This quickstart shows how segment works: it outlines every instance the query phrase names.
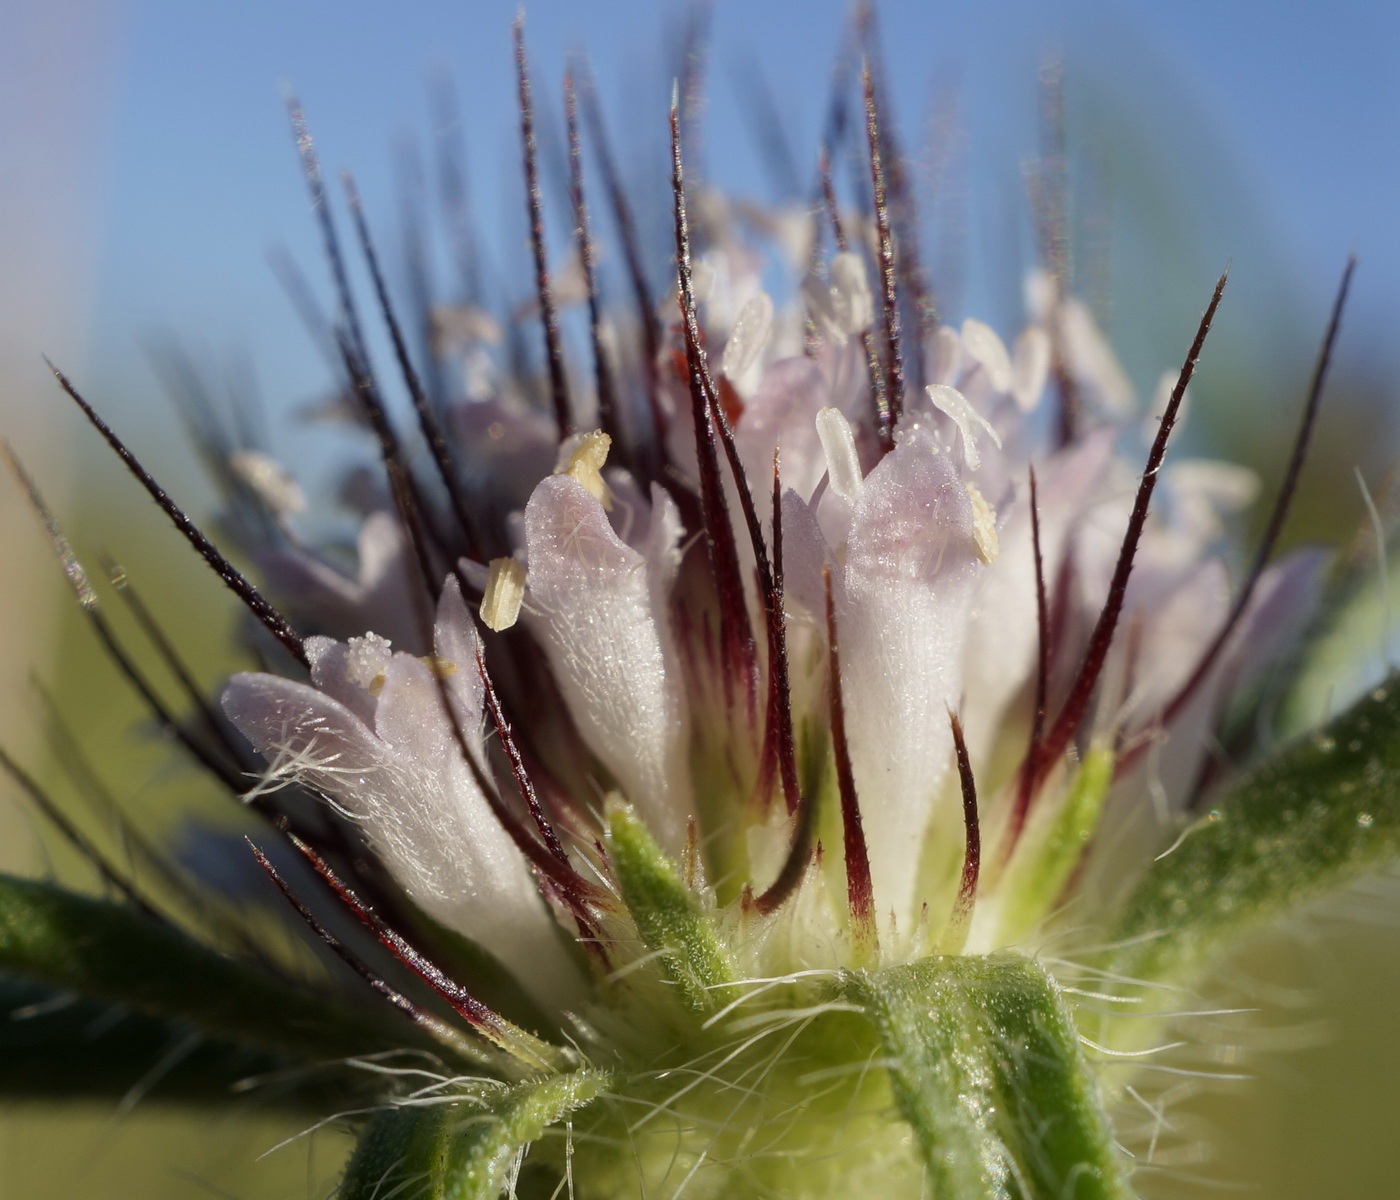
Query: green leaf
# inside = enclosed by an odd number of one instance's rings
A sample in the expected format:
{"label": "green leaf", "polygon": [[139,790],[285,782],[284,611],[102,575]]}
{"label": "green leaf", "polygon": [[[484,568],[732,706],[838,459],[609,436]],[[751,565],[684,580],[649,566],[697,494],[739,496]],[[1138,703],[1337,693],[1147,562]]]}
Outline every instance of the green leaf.
{"label": "green leaf", "polygon": [[275,1085],[245,1090],[255,1105],[291,1109],[303,1115],[324,1113],[328,1106],[343,1105],[347,1089],[368,1087],[372,1077],[345,1071],[288,1072],[292,1059],[261,1050],[209,1039],[183,1023],[131,1012],[33,983],[0,977],[0,1098],[25,1101],[87,1099],[136,1103],[227,1104],[243,1080],[277,1077]]}
{"label": "green leaf", "polygon": [[282,979],[257,966],[223,956],[174,929],[130,909],[70,892],[48,883],[0,875],[0,970],[75,992],[84,998],[115,1003],[151,1016],[182,1020],[217,1038],[308,1059],[337,1059],[381,1050],[414,1047],[443,1049],[407,1021],[378,1019],[374,1012],[361,1014],[303,985]]}
{"label": "green leaf", "polygon": [[1229,941],[1299,903],[1382,866],[1400,852],[1400,688],[1393,677],[1325,729],[1296,742],[1249,775],[1185,833],[1179,844],[1150,867],[1131,895],[1111,936],[1113,947],[1100,966],[1134,980],[1183,983]]}
{"label": "green leaf", "polygon": [[1095,1082],[1080,1051],[1076,1030],[1052,979],[1038,963],[1016,954],[987,957],[947,956],[849,978],[848,991],[871,1015],[886,1053],[896,1099],[922,1147],[935,1196],[967,1200],[1129,1200],[1123,1158],[1114,1145]]}
{"label": "green leaf", "polygon": [[714,1011],[730,999],[722,986],[736,981],[736,972],[713,925],[700,910],[695,896],[684,884],[677,866],[665,855],[630,806],[611,800],[607,808],[609,861],[614,870],[623,899],[644,943],[657,955],[665,975],[689,1009],[702,1013]]}
{"label": "green leaf", "polygon": [[601,1071],[585,1070],[550,1077],[511,1088],[502,1087],[466,1100],[383,1109],[372,1119],[351,1159],[339,1196],[344,1200],[495,1200],[505,1189],[520,1152],[555,1123],[595,1098],[606,1087],[609,1077]]}

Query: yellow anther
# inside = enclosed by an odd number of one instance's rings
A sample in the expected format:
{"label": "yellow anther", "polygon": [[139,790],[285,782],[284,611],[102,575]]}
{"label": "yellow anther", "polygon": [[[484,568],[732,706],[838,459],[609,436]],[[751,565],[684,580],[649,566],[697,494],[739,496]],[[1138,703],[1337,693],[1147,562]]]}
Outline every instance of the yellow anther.
{"label": "yellow anther", "polygon": [[556,474],[568,475],[579,483],[606,508],[611,507],[606,485],[601,475],[611,444],[611,438],[600,430],[589,433],[574,435],[562,444]]}
{"label": "yellow anther", "polygon": [[996,525],[996,514],[974,483],[969,481],[965,485],[972,508],[973,535],[979,557],[983,563],[989,565],[996,561],[999,554],[999,540]]}
{"label": "yellow anther", "polygon": [[501,557],[492,560],[489,565],[489,573],[480,608],[481,619],[488,628],[498,632],[508,629],[516,622],[523,600],[526,582],[526,570],[515,558]]}

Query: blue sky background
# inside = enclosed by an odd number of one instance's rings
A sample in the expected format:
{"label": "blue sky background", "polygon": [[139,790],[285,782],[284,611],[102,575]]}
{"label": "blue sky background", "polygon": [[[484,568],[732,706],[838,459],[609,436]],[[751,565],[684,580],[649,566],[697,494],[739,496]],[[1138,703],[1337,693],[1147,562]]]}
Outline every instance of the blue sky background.
{"label": "blue sky background", "polygon": [[[1249,380],[1238,410],[1252,421],[1300,391],[1345,254],[1355,248],[1362,261],[1345,349],[1347,369],[1387,383],[1397,372],[1392,333],[1400,316],[1400,239],[1395,232],[1400,152],[1400,6],[1375,0],[1319,4],[1208,0],[1063,4],[1003,0],[977,5],[886,3],[880,8],[883,46],[904,144],[918,152],[932,98],[955,84],[969,147],[969,290],[959,312],[990,316],[1013,333],[1018,273],[1028,259],[1019,164],[1036,147],[1036,66],[1047,47],[1063,50],[1069,70],[1072,138],[1109,164],[1115,337],[1142,388],[1178,359],[1219,268],[1233,260],[1232,296],[1212,349],[1231,380]],[[379,229],[393,229],[393,145],[430,129],[427,78],[443,66],[456,78],[477,206],[499,280],[522,296],[527,283],[510,47],[511,1],[125,0],[112,23],[101,155],[92,177],[98,216],[90,385],[111,404],[163,423],[170,410],[153,396],[143,349],[153,334],[172,333],[216,361],[247,352],[269,400],[296,402],[317,391],[324,378],[264,260],[269,245],[287,245],[317,283],[324,279],[278,91],[289,83],[303,98],[327,168],[354,167]],[[848,5],[836,0],[714,0],[705,152],[708,177],[742,194],[773,197],[749,133],[753,110],[743,82],[761,68],[805,174],[810,172],[833,59],[848,27]],[[553,109],[566,52],[581,45],[592,58],[615,140],[639,177],[653,163],[658,180],[678,4],[536,0],[526,10],[539,104]]]}

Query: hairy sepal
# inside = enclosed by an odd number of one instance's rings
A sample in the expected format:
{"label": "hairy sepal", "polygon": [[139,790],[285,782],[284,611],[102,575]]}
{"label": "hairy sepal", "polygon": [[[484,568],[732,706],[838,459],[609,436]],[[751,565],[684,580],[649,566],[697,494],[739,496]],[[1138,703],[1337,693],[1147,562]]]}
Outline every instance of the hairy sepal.
{"label": "hairy sepal", "polygon": [[1400,853],[1400,682],[1393,676],[1333,723],[1295,742],[1241,780],[1183,834],[1179,842],[1152,864],[1126,901],[1100,967],[1123,979],[1122,988],[1134,992],[1137,983],[1187,983],[1230,942],[1295,906],[1387,864]]}
{"label": "hairy sepal", "polygon": [[679,867],[660,848],[634,809],[615,797],[608,800],[608,855],[624,902],[645,946],[656,955],[664,976],[685,1008],[697,1013],[711,1013],[730,999],[726,985],[734,983],[738,974],[710,918],[701,910],[698,899],[685,885]]}
{"label": "hairy sepal", "polygon": [[376,1114],[360,1139],[338,1194],[342,1200],[380,1200],[391,1196],[399,1200],[496,1200],[508,1187],[528,1146],[554,1124],[593,1100],[607,1086],[608,1076],[604,1072],[586,1070],[558,1075],[456,1101],[443,1097],[431,1102],[387,1108]]}
{"label": "hairy sepal", "polygon": [[1112,782],[1115,758],[1111,747],[1091,746],[1069,775],[1061,798],[1055,798],[1033,814],[1009,864],[999,904],[994,910],[1000,925],[994,944],[1016,944],[1040,923],[1056,905],[1099,824],[1108,790]]}
{"label": "hairy sepal", "polygon": [[1054,981],[1040,964],[1021,955],[944,956],[874,973],[854,973],[847,977],[846,994],[865,1008],[885,1052],[896,1101],[924,1153],[934,1196],[971,1200],[1131,1200],[1124,1160],[1113,1142],[1097,1087],[1081,1052],[1075,1026]]}

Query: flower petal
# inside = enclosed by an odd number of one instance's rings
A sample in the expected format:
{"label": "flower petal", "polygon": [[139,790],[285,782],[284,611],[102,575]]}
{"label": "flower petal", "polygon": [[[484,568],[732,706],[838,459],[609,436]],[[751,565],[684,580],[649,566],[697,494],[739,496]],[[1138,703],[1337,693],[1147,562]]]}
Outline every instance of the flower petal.
{"label": "flower petal", "polygon": [[[269,778],[303,783],[322,792],[361,826],[372,848],[415,903],[437,921],[475,940],[504,963],[541,1000],[560,986],[573,993],[581,981],[562,947],[554,920],[541,900],[525,861],[495,817],[461,754],[444,711],[438,682],[420,661],[400,653],[389,662],[374,714],[374,732],[351,710],[314,687],[262,674],[234,675],[222,700],[228,717],[270,764]],[[481,753],[480,726],[476,721],[462,729],[475,754]],[[474,678],[478,711],[480,686],[473,662],[458,688],[471,692]]]}
{"label": "flower petal", "polygon": [[646,557],[617,538],[600,504],[572,479],[557,475],[540,482],[526,507],[524,524],[528,561],[529,603],[533,621],[574,720],[586,743],[614,776],[661,843],[672,854],[682,849],[690,806],[685,770],[684,701],[669,645],[669,633],[652,577],[658,571],[673,572],[672,552]]}
{"label": "flower petal", "polygon": [[827,468],[816,426],[819,411],[830,402],[830,390],[821,368],[810,358],[796,357],[777,361],[766,370],[734,433],[761,515],[768,516],[773,450],[779,449],[782,482],[805,497],[810,495]]}
{"label": "flower petal", "polygon": [[903,928],[912,919],[918,899],[913,894],[919,857],[950,760],[952,744],[948,712],[958,706],[962,687],[962,662],[969,607],[981,569],[974,538],[972,505],[948,454],[937,452],[927,433],[916,433],[897,446],[869,476],[853,511],[846,557],[844,601],[839,612],[842,676],[851,754],[880,913],[893,912]]}

